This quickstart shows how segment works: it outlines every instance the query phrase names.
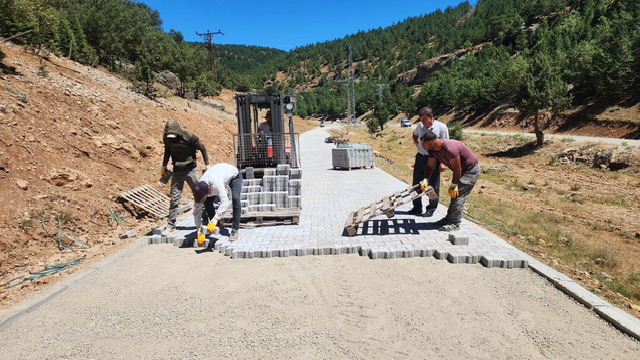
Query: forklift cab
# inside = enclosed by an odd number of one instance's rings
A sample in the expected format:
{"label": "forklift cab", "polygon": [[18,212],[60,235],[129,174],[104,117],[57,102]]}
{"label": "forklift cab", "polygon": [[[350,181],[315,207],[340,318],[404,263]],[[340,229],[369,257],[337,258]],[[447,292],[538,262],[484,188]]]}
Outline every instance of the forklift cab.
{"label": "forklift cab", "polygon": [[[293,168],[300,168],[298,149],[298,134],[294,133],[291,111],[295,103],[295,97],[278,94],[236,94],[238,129],[238,134],[234,135],[234,144],[237,166],[240,169],[251,167],[258,169],[272,168],[282,164],[288,164]],[[270,128],[263,125],[266,113],[270,113],[271,119]],[[289,117],[287,125],[285,114],[285,107],[288,111]]]}

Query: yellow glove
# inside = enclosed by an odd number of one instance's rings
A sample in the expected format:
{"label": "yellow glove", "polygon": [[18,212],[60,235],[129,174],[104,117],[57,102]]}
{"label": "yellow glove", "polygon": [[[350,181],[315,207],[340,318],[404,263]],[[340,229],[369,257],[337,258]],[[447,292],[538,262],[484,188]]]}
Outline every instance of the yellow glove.
{"label": "yellow glove", "polygon": [[205,234],[198,234],[197,237],[197,241],[199,245],[203,245],[205,241]]}
{"label": "yellow glove", "polygon": [[216,228],[216,224],[212,222],[209,222],[207,226],[207,228],[208,232],[213,233],[215,232]]}
{"label": "yellow glove", "polygon": [[163,166],[161,170],[161,176],[164,177],[168,177],[169,175],[167,171],[167,167],[165,166]]}
{"label": "yellow glove", "polygon": [[428,181],[424,180],[424,182],[420,184],[420,189],[423,191],[429,186]]}
{"label": "yellow glove", "polygon": [[451,184],[449,188],[448,192],[451,198],[457,198],[459,195],[459,191],[457,185],[458,184]]}

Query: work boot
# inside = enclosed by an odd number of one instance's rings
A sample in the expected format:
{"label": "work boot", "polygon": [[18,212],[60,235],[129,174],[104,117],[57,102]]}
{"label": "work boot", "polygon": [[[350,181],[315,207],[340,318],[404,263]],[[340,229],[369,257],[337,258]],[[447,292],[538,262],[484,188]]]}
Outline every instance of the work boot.
{"label": "work boot", "polygon": [[446,217],[432,223],[437,226],[441,226],[449,224],[449,222]]}
{"label": "work boot", "polygon": [[167,236],[174,232],[176,229],[177,228],[173,225],[167,225],[163,231],[162,234],[163,236]]}
{"label": "work boot", "polygon": [[229,240],[230,242],[234,242],[234,241],[238,240],[239,235],[238,234],[238,230],[233,228],[229,236]]}
{"label": "work boot", "polygon": [[424,217],[429,217],[433,216],[433,215],[435,211],[435,209],[428,209],[421,215]]}
{"label": "work boot", "polygon": [[439,231],[443,231],[445,232],[459,230],[459,225],[453,224],[448,224],[439,228]]}

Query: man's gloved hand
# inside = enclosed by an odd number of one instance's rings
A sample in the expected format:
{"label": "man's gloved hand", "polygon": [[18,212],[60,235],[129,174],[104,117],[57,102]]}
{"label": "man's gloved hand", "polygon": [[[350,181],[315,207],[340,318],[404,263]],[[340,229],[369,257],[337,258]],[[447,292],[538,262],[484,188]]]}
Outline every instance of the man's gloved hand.
{"label": "man's gloved hand", "polygon": [[197,241],[199,245],[203,245],[205,241],[206,236],[204,235],[206,234],[198,234],[197,237]]}
{"label": "man's gloved hand", "polygon": [[216,224],[212,222],[209,222],[207,226],[207,228],[208,232],[213,233],[215,232],[216,228]]}
{"label": "man's gloved hand", "polygon": [[449,188],[448,192],[451,198],[456,198],[459,196],[459,192],[457,184],[451,184]]}
{"label": "man's gloved hand", "polygon": [[420,184],[420,188],[423,192],[429,185],[429,184],[427,180],[423,180]]}
{"label": "man's gloved hand", "polygon": [[168,177],[169,175],[167,171],[167,167],[165,166],[164,165],[161,169],[161,176],[164,177]]}

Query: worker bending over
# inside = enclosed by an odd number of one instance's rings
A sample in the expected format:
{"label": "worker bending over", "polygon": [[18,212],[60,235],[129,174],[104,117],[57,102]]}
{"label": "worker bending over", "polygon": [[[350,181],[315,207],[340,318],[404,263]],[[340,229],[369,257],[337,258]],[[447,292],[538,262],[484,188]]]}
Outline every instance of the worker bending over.
{"label": "worker bending over", "polygon": [[477,158],[473,152],[461,142],[453,139],[443,139],[437,136],[434,132],[427,130],[420,138],[424,147],[429,151],[425,175],[425,179],[429,179],[436,166],[437,160],[453,171],[452,182],[448,191],[451,198],[451,202],[445,217],[434,224],[440,226],[439,231],[449,231],[458,230],[461,222],[466,198],[474,187],[478,180],[480,175],[480,166]]}
{"label": "worker bending over", "polygon": [[[238,232],[241,215],[241,207],[240,198],[243,180],[242,175],[236,167],[230,164],[224,163],[219,163],[208,168],[204,174],[195,185],[194,190],[194,196],[195,204],[193,213],[198,235],[200,235],[202,222],[208,223],[207,227],[209,231],[215,231],[218,222],[224,215],[232,204],[232,229],[229,236],[229,241],[234,241],[238,239]],[[220,204],[216,212],[214,205],[214,196],[218,196],[220,200]],[[229,195],[226,189],[228,185],[231,191],[231,202],[229,199]]]}

